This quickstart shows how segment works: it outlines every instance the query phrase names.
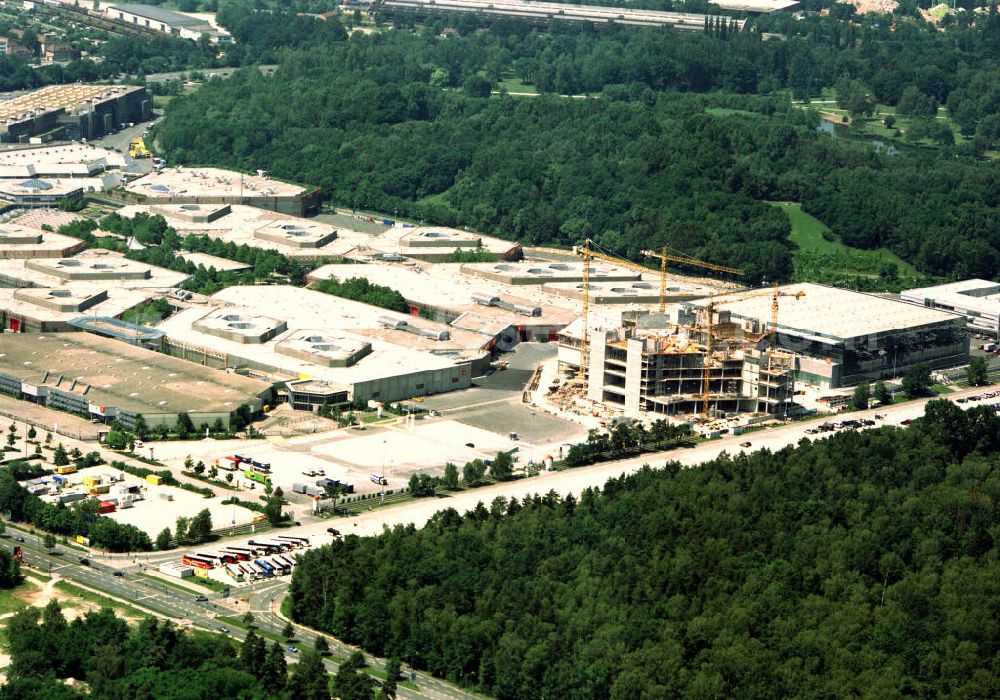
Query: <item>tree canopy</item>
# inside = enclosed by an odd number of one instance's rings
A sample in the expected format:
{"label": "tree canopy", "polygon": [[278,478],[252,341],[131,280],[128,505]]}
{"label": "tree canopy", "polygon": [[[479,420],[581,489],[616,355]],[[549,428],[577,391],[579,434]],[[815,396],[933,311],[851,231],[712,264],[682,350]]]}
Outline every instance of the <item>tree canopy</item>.
{"label": "tree canopy", "polygon": [[421,529],[401,525],[369,539],[352,536],[306,553],[292,575],[293,617],[380,655],[394,656],[497,698],[777,697],[799,695],[834,695],[990,697],[998,686],[1000,571],[996,538],[1000,492],[1000,420],[989,406],[966,411],[939,399],[910,427],[848,432],[774,452],[726,455],[693,469],[673,463],[612,480],[575,498],[551,493],[511,501],[501,498],[466,513],[443,509]]}

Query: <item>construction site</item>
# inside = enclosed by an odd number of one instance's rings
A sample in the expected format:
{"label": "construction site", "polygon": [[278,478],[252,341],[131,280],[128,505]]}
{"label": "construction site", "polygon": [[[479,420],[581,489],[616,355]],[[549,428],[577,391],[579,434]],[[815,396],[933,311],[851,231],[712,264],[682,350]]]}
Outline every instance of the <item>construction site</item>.
{"label": "construction site", "polygon": [[671,303],[666,263],[675,263],[738,277],[742,271],[662,251],[642,251],[661,262],[660,295],[656,314],[621,316],[591,313],[590,260],[646,269],[592,248],[589,241],[576,252],[584,258],[580,318],[559,332],[558,372],[549,379],[548,397],[558,410],[608,419],[615,417],[670,416],[716,428],[712,421],[736,419],[742,424],[792,416],[802,408],[796,405],[797,383],[825,390],[899,376],[919,362],[934,368],[967,363],[968,347],[963,318],[881,297],[812,284],[743,290]]}

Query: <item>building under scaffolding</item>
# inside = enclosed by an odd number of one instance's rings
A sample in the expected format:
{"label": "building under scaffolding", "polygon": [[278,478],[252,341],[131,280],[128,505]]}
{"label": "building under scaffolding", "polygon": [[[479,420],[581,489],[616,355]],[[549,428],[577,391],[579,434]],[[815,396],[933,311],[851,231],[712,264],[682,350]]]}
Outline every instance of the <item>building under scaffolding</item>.
{"label": "building under scaffolding", "polygon": [[739,413],[786,414],[794,394],[794,381],[790,354],[760,348],[743,338],[717,338],[709,351],[705,331],[694,328],[678,328],[673,332],[646,330],[627,326],[607,331],[592,332],[589,358],[587,398],[611,408],[618,408],[631,417],[646,413],[682,415],[703,413],[707,403],[709,415],[718,416]]}

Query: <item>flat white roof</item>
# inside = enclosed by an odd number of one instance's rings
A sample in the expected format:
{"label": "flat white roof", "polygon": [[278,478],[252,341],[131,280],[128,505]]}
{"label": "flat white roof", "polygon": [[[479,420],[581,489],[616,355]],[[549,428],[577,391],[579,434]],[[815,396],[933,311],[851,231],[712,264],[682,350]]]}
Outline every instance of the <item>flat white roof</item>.
{"label": "flat white roof", "polygon": [[405,255],[449,254],[456,250],[470,250],[475,248],[469,244],[477,239],[482,250],[502,256],[519,247],[519,243],[464,230],[437,226],[412,227],[396,224],[373,240],[369,245],[375,252],[394,253]]}
{"label": "flat white roof", "polygon": [[152,200],[174,197],[235,197],[242,196],[248,198],[272,196],[276,197],[295,196],[305,192],[306,188],[300,185],[286,183],[268,178],[215,168],[201,167],[194,168],[170,167],[138,178],[127,185],[126,190],[146,197]]}
{"label": "flat white roof", "polygon": [[[60,311],[35,303],[29,298],[15,298],[15,293],[20,291],[22,297],[42,297],[54,290],[43,288],[0,288],[0,309],[11,315],[47,322],[67,322],[81,316],[117,317],[127,310],[147,300],[150,295],[140,290],[108,286],[105,290],[109,297],[82,311]],[[72,287],[74,295],[78,297],[86,294],[80,286]],[[95,287],[89,287],[89,292],[93,293],[100,290]]]}
{"label": "flat white roof", "polygon": [[993,315],[1000,314],[1000,283],[979,279],[971,279],[931,287],[919,288],[904,291],[901,296],[903,300],[923,305],[925,300],[930,300],[939,305],[943,304],[954,307],[956,311],[971,311]]}
{"label": "flat white roof", "polygon": [[[336,277],[342,280],[355,277],[367,279],[371,283],[387,286],[398,291],[408,300],[416,304],[457,311],[487,308],[474,303],[473,295],[480,294],[495,296],[512,303],[535,306],[542,309],[542,318],[555,315],[568,322],[567,313],[579,307],[579,303],[567,300],[554,300],[530,287],[511,287],[486,279],[469,277],[461,274],[462,265],[457,263],[425,264],[410,261],[406,263],[338,264],[323,266],[309,273],[309,280],[320,280]],[[525,317],[509,312],[511,322]]]}
{"label": "flat white roof", "polygon": [[[230,212],[210,221],[192,221],[189,215],[192,210],[183,208],[197,205],[167,204],[131,205],[121,208],[118,213],[124,217],[129,218],[141,213],[162,215],[168,224],[182,234],[206,235],[211,238],[278,252],[291,257],[299,256],[312,257],[320,256],[339,257],[362,246],[368,245],[374,240],[372,235],[337,227],[311,218],[305,219],[245,205],[199,205],[207,212],[229,206]],[[312,230],[338,233],[335,239],[318,248],[302,248],[255,236],[259,230],[282,223],[286,223],[306,226]]]}
{"label": "flat white roof", "polygon": [[249,269],[253,267],[252,265],[203,253],[182,252],[177,255],[191,263],[205,267],[206,269],[211,268],[221,271],[236,271]]}
{"label": "flat white roof", "polygon": [[49,166],[55,164],[84,164],[96,161],[104,161],[109,168],[119,168],[133,161],[124,154],[90,144],[73,143],[54,146],[0,150],[0,165],[24,165],[35,164],[41,166]]}
{"label": "flat white roof", "polygon": [[[187,274],[135,261],[127,260],[121,255],[106,251],[93,251],[89,250],[69,259],[44,258],[0,260],[0,276],[19,283],[18,286],[40,286],[56,288],[76,286],[105,288],[112,285],[119,288],[146,289],[164,289],[177,287],[191,277]],[[109,278],[99,279],[73,280],[54,274],[49,274],[47,270],[60,270],[59,262],[69,260],[80,264],[74,268],[93,268],[93,264],[107,264],[111,266],[106,272]],[[121,266],[124,270],[126,262],[128,270],[148,270],[149,276],[141,279],[111,279],[115,268]]]}
{"label": "flat white roof", "polygon": [[[892,331],[954,320],[960,317],[955,314],[926,308],[878,296],[811,283],[783,285],[779,290],[787,294],[804,293],[801,298],[779,297],[779,328],[815,335],[837,338],[851,338],[868,334]],[[770,322],[772,298],[767,289],[762,288],[759,296],[727,303],[727,298],[744,296],[747,292],[716,296],[714,300],[719,311],[728,311],[736,317],[757,319],[765,323]],[[698,306],[706,305],[709,299],[701,299],[691,303]]]}
{"label": "flat white roof", "polygon": [[[260,314],[286,320],[288,329],[263,344],[244,344],[200,332],[192,326],[215,309],[188,308],[163,321],[158,328],[173,339],[207,347],[277,369],[293,378],[301,376],[328,381],[345,387],[356,383],[421,372],[453,368],[463,357],[461,347],[467,338],[477,345],[482,345],[482,335],[452,330],[453,340],[437,342],[403,331],[382,329],[380,318],[402,319],[411,324],[430,328],[446,326],[311,290],[285,286],[237,286],[222,290],[212,297],[216,302],[241,308],[250,307]],[[358,343],[369,342],[373,352],[350,367],[328,367],[317,365],[277,352],[275,346],[303,329],[340,336]],[[439,348],[443,354],[431,353],[430,348]]]}
{"label": "flat white roof", "polygon": [[800,4],[799,0],[708,0],[708,3],[727,10],[750,12],[755,13],[772,13],[797,8]]}

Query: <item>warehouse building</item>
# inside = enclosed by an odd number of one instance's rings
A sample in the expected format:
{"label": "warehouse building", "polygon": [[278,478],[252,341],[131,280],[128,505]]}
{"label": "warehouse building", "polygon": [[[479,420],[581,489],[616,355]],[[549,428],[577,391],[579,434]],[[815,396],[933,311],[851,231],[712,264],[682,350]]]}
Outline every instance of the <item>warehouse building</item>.
{"label": "warehouse building", "polygon": [[1000,283],[979,279],[972,279],[952,283],[904,291],[900,296],[903,301],[934,309],[960,314],[967,319],[970,331],[992,338],[1000,339]]}
{"label": "warehouse building", "polygon": [[714,5],[724,10],[742,12],[751,15],[770,15],[798,11],[801,7],[801,2],[797,0],[709,0],[709,4]]}
{"label": "warehouse building", "polygon": [[189,275],[125,258],[120,254],[95,249],[86,251],[74,257],[53,257],[22,259],[0,259],[0,286],[61,288],[80,287],[155,289],[163,290],[178,287],[189,279]]}
{"label": "warehouse building", "polygon": [[558,332],[579,315],[579,304],[569,302],[555,303],[544,294],[525,286],[508,288],[484,279],[461,275],[461,264],[427,264],[410,261],[405,263],[359,264],[352,265],[336,264],[320,267],[308,274],[306,280],[313,283],[334,277],[338,279],[363,278],[374,284],[385,286],[398,291],[406,300],[413,314],[427,315],[454,328],[481,333],[495,340],[495,348],[502,350],[512,349],[517,342],[554,340]]}
{"label": "warehouse building", "polygon": [[45,333],[74,331],[73,321],[85,314],[106,317],[120,317],[128,310],[149,300],[151,295],[141,290],[116,288],[75,287],[55,289],[39,287],[16,288],[0,288],[0,330],[21,333]]}
{"label": "warehouse building", "polygon": [[95,138],[112,132],[123,124],[144,122],[152,117],[152,96],[145,88],[137,86],[72,84],[68,85],[51,85],[6,101],[0,101],[0,143],[26,143],[35,138],[40,142],[57,139]]}
{"label": "warehouse building", "polygon": [[[246,372],[284,386],[278,397],[315,408],[325,403],[335,405],[347,400],[374,400],[389,402],[470,387],[472,376],[490,365],[490,337],[310,290],[281,286],[228,287],[214,295],[211,308],[188,308],[163,321],[157,328],[165,334],[164,351],[181,358],[209,366]],[[308,394],[296,383],[307,379]],[[301,397],[290,396],[292,385]]]}
{"label": "warehouse building", "polygon": [[[373,6],[375,12],[391,14],[411,14],[419,16],[431,16],[445,14],[466,13],[489,19],[508,18],[541,24],[556,22],[624,25],[629,26],[664,26],[681,31],[704,31],[707,15],[616,7],[605,7],[522,0],[494,0],[488,3],[477,0],[377,0]],[[742,29],[743,20],[736,24]]]}
{"label": "warehouse building", "polygon": [[151,428],[160,425],[173,426],[179,413],[187,412],[196,426],[213,423],[217,419],[228,425],[233,414],[245,403],[257,414],[272,395],[271,385],[253,379],[204,367],[115,340],[88,333],[56,333],[40,335],[5,335],[0,356],[0,392],[41,405],[108,422],[116,420],[131,428],[140,413]]}
{"label": "warehouse building", "polygon": [[159,7],[139,4],[122,4],[104,6],[104,14],[111,21],[181,38],[198,40],[206,34],[212,44],[232,43],[232,36],[206,21],[194,16],[173,12]]}
{"label": "warehouse building", "polygon": [[192,168],[175,167],[160,169],[125,185],[126,192],[136,197],[140,203],[159,205],[166,204],[205,205],[237,205],[242,204],[299,217],[312,215],[319,212],[319,190],[271,179],[263,170],[253,175],[215,168]]}
{"label": "warehouse building", "polygon": [[85,242],[71,237],[20,225],[16,221],[10,223],[6,222],[0,223],[0,259],[43,258],[53,257],[62,258],[71,256],[83,250],[86,246]]}
{"label": "warehouse building", "polygon": [[48,178],[97,178],[109,171],[123,171],[127,166],[134,165],[135,161],[125,154],[88,144],[72,143],[52,146],[18,148],[0,151],[0,178],[5,179]]}
{"label": "warehouse building", "polygon": [[442,227],[413,227],[406,225],[396,225],[371,240],[368,250],[352,252],[348,257],[357,258],[376,256],[395,255],[428,262],[448,262],[456,252],[481,252],[494,255],[503,260],[512,261],[520,260],[523,256],[523,250],[519,243],[461,230]]}
{"label": "warehouse building", "polygon": [[[460,266],[460,273],[469,277],[479,278],[504,285],[518,286],[525,285],[540,285],[554,283],[581,283],[583,279],[583,262],[523,262],[481,263],[468,263]],[[624,267],[603,263],[590,263],[590,283],[613,282],[635,282],[643,279],[642,273]],[[654,274],[651,269],[649,278],[652,279]]]}
{"label": "warehouse building", "polygon": [[[778,325],[778,346],[794,355],[798,381],[826,388],[836,388],[900,376],[917,364],[926,363],[933,369],[964,365],[968,363],[969,349],[965,318],[958,315],[872,295],[815,284],[796,284],[779,288],[782,294],[804,293],[800,299],[781,304]],[[770,322],[772,301],[767,294],[729,302],[725,294],[714,298],[716,308],[726,310],[734,320],[751,322],[762,326]],[[692,309],[704,308],[710,300],[703,299],[688,303]]]}
{"label": "warehouse building", "polygon": [[128,205],[119,210],[120,215],[131,218],[140,213],[163,216],[167,224],[183,235],[201,235],[235,244],[276,251],[283,255],[305,261],[343,257],[359,247],[366,247],[373,239],[372,235],[333,226],[315,219],[307,219],[246,205],[222,203],[218,204],[154,204]]}

